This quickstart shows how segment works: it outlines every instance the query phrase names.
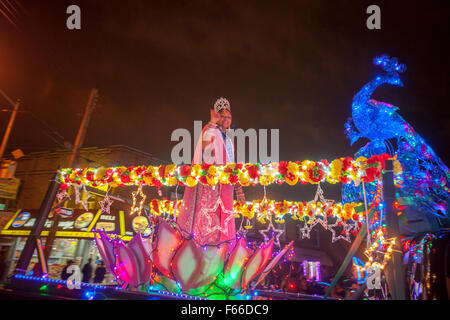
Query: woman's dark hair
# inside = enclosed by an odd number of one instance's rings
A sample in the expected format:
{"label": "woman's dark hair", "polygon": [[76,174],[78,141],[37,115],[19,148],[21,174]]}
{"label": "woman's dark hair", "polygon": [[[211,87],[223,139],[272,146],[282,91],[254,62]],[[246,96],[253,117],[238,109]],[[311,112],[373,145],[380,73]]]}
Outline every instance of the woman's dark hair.
{"label": "woman's dark hair", "polygon": [[226,108],[223,108],[218,111],[219,114],[223,114],[225,112],[223,111],[228,111],[231,115],[231,111]]}

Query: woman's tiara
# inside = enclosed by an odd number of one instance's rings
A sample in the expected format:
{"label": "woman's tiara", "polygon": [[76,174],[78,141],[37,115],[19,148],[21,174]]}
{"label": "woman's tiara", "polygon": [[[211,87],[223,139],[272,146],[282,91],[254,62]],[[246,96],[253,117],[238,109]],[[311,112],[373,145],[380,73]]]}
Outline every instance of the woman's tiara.
{"label": "woman's tiara", "polygon": [[224,98],[220,97],[222,98],[217,99],[214,105],[214,109],[216,112],[220,112],[221,110],[226,109],[230,111],[231,111],[230,105],[229,101],[225,98]]}

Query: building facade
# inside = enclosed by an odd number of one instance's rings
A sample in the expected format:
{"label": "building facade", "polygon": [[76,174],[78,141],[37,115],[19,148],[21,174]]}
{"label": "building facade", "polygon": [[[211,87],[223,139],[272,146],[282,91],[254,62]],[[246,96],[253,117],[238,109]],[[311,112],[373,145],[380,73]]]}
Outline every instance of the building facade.
{"label": "building facade", "polygon": [[[19,190],[15,201],[9,201],[6,210],[0,211],[0,231],[4,229],[14,216],[22,212],[33,212],[40,208],[52,179],[59,168],[67,167],[72,153],[68,148],[62,150],[30,153],[18,159],[16,165],[15,178],[20,180]],[[92,147],[80,149],[78,157],[74,167],[107,167],[149,165],[157,166],[168,162],[157,158],[145,152],[123,145],[116,145],[103,148]],[[49,260],[50,271],[54,277],[58,277],[61,269],[67,260],[78,260],[80,265],[85,263],[88,258],[92,258],[95,264],[99,257],[91,239],[70,238],[66,237],[62,238],[56,237]],[[5,279],[8,274],[13,271],[25,243],[27,236],[0,235],[0,243],[2,251],[7,251],[7,261],[8,267],[1,280]],[[132,191],[135,191],[136,187],[125,187],[110,191],[112,195],[130,201]],[[101,197],[92,194],[87,203],[89,210],[93,212],[98,211]],[[145,187],[143,191],[149,201],[154,198],[160,198],[155,188]],[[84,208],[79,204],[75,204],[74,197],[63,205],[74,210]],[[163,188],[161,196],[170,198],[173,192],[168,188]],[[35,253],[29,268],[33,268],[33,263],[38,261]],[[46,236],[42,240],[45,245]]]}

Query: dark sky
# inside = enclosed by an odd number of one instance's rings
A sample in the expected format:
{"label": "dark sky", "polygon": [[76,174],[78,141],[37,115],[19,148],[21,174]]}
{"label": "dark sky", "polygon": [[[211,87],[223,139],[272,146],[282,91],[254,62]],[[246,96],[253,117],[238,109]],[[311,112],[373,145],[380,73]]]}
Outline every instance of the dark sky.
{"label": "dark sky", "polygon": [[[103,146],[123,144],[148,152],[161,159],[170,160],[170,152],[175,143],[170,141],[171,132],[177,128],[193,129],[193,120],[208,121],[210,108],[218,96],[230,99],[234,125],[244,129],[280,128],[280,160],[329,159],[353,155],[366,141],[359,141],[352,148],[343,133],[344,122],[351,114],[351,101],[354,94],[373,77],[375,70],[371,59],[383,52],[396,57],[409,68],[403,76],[404,88],[384,87],[376,91],[375,98],[400,107],[400,113],[449,165],[449,63],[449,1],[443,1],[251,1],[92,1],[7,0],[22,6],[14,19],[15,27],[0,15],[0,88],[14,99],[22,98],[22,108],[30,110],[70,142],[74,142],[91,87],[97,87],[101,94],[100,105],[92,116],[84,146]],[[21,113],[15,122],[7,152],[20,147],[25,153],[59,148],[48,136],[46,127],[26,113]],[[80,5],[82,12],[82,30],[72,32],[66,28],[66,8],[71,4]],[[366,25],[366,7],[377,3],[381,8],[381,30],[367,30]],[[285,188],[284,199],[296,199],[300,188]],[[0,128],[5,128],[10,114],[3,112],[0,116]],[[0,97],[0,106],[6,106],[7,102]]]}

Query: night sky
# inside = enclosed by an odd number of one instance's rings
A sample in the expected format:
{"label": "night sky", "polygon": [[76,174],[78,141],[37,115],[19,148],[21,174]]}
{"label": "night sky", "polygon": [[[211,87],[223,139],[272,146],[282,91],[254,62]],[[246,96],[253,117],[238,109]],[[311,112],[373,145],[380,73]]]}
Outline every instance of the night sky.
{"label": "night sky", "polygon": [[[176,143],[170,141],[171,132],[179,127],[193,130],[193,120],[209,121],[209,109],[218,97],[228,97],[233,113],[233,124],[238,128],[280,129],[280,160],[321,160],[352,155],[368,141],[361,140],[351,147],[343,132],[345,120],[351,116],[351,103],[353,95],[372,78],[376,70],[372,63],[374,56],[385,53],[396,57],[409,68],[401,77],[406,87],[400,88],[386,86],[375,91],[375,99],[399,106],[399,112],[432,147],[446,164],[450,165],[450,155],[448,149],[449,125],[449,2],[436,0],[423,2],[401,1],[140,1],[39,1],[7,0],[18,8],[13,25],[0,14],[0,88],[12,98],[22,100],[21,110],[29,110],[42,121],[35,120],[29,112],[19,114],[10,137],[7,152],[20,148],[26,153],[60,148],[63,138],[49,138],[51,129],[73,144],[91,87],[97,87],[101,93],[100,104],[91,119],[84,146],[101,147],[122,144],[148,152],[161,159],[170,160],[171,149]],[[270,187],[269,195],[279,200],[311,200],[315,190],[313,186],[283,187]],[[66,28],[66,7],[72,4],[80,5],[82,14],[81,31],[71,31]],[[366,9],[371,3],[381,6],[381,30],[367,30],[366,25]],[[325,192],[334,197],[339,197],[339,186],[325,185]],[[2,112],[0,116],[0,131],[5,129],[10,113]],[[0,108],[8,103],[0,97]]]}

